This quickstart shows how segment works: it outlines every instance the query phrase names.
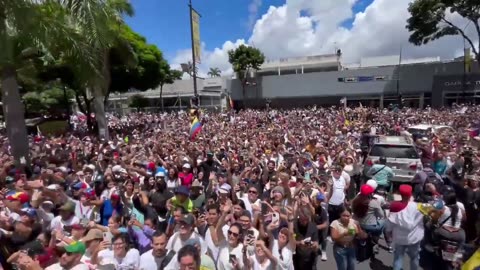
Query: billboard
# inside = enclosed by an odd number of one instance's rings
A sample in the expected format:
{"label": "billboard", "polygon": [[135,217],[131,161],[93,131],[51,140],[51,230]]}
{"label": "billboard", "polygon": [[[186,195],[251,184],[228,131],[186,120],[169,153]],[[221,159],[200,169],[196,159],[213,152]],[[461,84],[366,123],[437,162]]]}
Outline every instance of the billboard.
{"label": "billboard", "polygon": [[193,44],[193,48],[195,55],[195,59],[193,60],[197,63],[201,63],[201,50],[200,29],[200,16],[193,8],[191,11],[192,28]]}

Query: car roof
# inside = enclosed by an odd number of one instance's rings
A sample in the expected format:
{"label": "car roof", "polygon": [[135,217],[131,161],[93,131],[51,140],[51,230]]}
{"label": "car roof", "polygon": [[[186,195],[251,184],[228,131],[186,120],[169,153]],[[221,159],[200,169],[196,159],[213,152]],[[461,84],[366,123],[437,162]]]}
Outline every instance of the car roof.
{"label": "car roof", "polygon": [[433,127],[432,125],[428,124],[420,124],[416,125],[408,127],[408,129],[416,129],[425,130],[430,128]]}
{"label": "car roof", "polygon": [[410,129],[416,129],[425,130],[431,128],[447,128],[450,126],[444,125],[440,125],[424,124],[417,124],[419,125],[414,125],[407,128]]}
{"label": "car roof", "polygon": [[412,145],[413,143],[413,141],[411,139],[411,138],[403,136],[380,136],[375,144],[379,144],[402,145]]}

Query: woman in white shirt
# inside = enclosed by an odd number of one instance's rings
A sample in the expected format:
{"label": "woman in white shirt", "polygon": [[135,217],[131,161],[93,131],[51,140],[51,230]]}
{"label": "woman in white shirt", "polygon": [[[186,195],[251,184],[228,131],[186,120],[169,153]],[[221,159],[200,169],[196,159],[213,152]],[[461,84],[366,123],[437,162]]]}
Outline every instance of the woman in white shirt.
{"label": "woman in white shirt", "polygon": [[240,224],[234,223],[229,227],[226,240],[222,229],[225,224],[225,220],[232,210],[232,204],[229,200],[222,210],[222,215],[219,220],[216,227],[217,237],[216,242],[214,239],[216,245],[220,250],[218,259],[217,264],[218,270],[237,270],[244,269],[243,258],[243,245],[241,240],[242,238],[242,228]]}
{"label": "woman in white shirt", "polygon": [[114,268],[118,270],[134,270],[139,268],[140,260],[140,255],[138,250],[129,247],[128,235],[123,234],[116,236],[112,240],[112,250],[108,249],[105,249],[93,254],[92,257],[92,263],[103,266],[110,265],[114,265]]}
{"label": "woman in white shirt", "polygon": [[252,256],[248,256],[244,246],[244,258],[246,269],[255,270],[275,270],[275,258],[270,250],[266,246],[264,240],[257,240],[255,243],[255,254]]}

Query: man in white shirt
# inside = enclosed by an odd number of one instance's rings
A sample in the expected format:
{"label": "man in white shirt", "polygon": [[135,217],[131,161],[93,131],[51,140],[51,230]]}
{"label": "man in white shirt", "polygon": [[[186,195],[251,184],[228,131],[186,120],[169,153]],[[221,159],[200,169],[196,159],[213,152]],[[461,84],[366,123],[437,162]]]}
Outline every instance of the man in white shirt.
{"label": "man in white shirt", "polygon": [[152,249],[141,255],[140,259],[140,263],[139,270],[155,270],[159,269],[170,270],[179,269],[177,261],[176,253],[174,251],[166,249],[167,241],[167,237],[165,233],[161,231],[156,231],[152,238]]}
{"label": "man in white shirt", "polygon": [[193,226],[195,221],[193,215],[189,214],[184,214],[179,222],[179,228],[178,232],[174,233],[170,238],[167,245],[167,249],[177,252],[184,246],[186,241],[193,238],[198,238],[200,243],[201,243],[202,253],[206,253],[207,249],[204,241],[199,234],[196,233]]}
{"label": "man in white shirt", "polygon": [[424,230],[423,215],[417,208],[417,203],[410,200],[412,195],[412,187],[409,185],[400,185],[399,190],[402,200],[391,203],[390,212],[385,229],[388,233],[392,233],[394,249],[394,255],[393,270],[401,270],[403,267],[403,258],[406,252],[410,258],[410,270],[417,270],[419,266],[419,257],[420,243],[424,236]]}
{"label": "man in white shirt", "polygon": [[92,260],[101,266],[113,265],[117,269],[136,269],[139,267],[140,259],[140,255],[138,250],[128,246],[128,235],[116,235],[112,240],[112,245],[113,249],[107,249],[99,251],[97,256],[97,260]]}
{"label": "man in white shirt", "polygon": [[81,259],[86,250],[85,244],[81,242],[75,242],[65,247],[65,253],[60,257],[59,262],[48,267],[44,270],[89,270],[89,267],[85,264],[81,262]]}
{"label": "man in white shirt", "polygon": [[218,205],[216,204],[211,204],[213,205],[208,205],[207,208],[208,213],[207,218],[208,228],[205,234],[205,243],[207,247],[207,249],[214,261],[217,261],[218,256],[219,252],[219,248],[215,245],[212,238],[212,234],[216,234],[215,228],[217,224],[220,217],[220,210]]}
{"label": "man in white shirt", "polygon": [[64,205],[59,208],[60,212],[60,215],[55,217],[51,222],[50,227],[51,230],[63,230],[67,229],[64,227],[69,227],[73,225],[73,224],[77,224],[81,223],[79,218],[75,216],[75,210],[76,206],[74,202],[71,201],[67,201]]}
{"label": "man in white shirt", "polygon": [[328,198],[329,198],[328,203],[328,210],[330,224],[331,223],[339,218],[344,204],[346,191],[348,190],[348,183],[342,175],[343,168],[338,166],[332,169],[332,181],[330,190]]}

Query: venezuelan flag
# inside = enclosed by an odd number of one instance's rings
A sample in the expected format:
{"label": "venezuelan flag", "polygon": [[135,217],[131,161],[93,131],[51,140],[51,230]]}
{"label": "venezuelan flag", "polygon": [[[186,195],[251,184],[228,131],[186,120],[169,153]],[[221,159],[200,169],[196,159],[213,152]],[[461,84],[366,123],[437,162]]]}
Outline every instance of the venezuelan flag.
{"label": "venezuelan flag", "polygon": [[194,117],[192,122],[191,124],[190,135],[190,139],[193,140],[194,140],[196,136],[201,130],[202,129],[202,125],[198,119],[198,117]]}

